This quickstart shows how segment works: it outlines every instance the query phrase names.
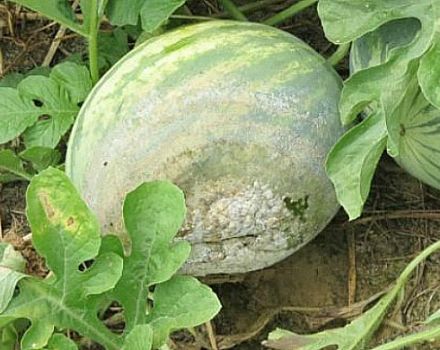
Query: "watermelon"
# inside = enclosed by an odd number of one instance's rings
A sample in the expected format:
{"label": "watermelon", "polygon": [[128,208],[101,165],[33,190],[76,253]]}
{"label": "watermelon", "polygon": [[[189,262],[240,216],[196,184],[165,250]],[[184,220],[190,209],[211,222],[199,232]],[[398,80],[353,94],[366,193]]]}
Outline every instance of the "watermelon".
{"label": "watermelon", "polygon": [[[399,140],[399,152],[395,159],[397,163],[409,173],[421,181],[435,188],[440,189],[440,110],[429,103],[424,96],[420,88],[416,88],[415,94],[406,99],[405,104],[402,109],[404,113],[399,116],[400,129],[398,134]],[[389,22],[353,42],[350,55],[350,68],[352,75],[358,71],[385,63],[389,59],[391,51],[409,44],[416,36],[421,28],[420,22],[414,18],[406,18]]]}
{"label": "watermelon", "polygon": [[190,241],[193,253],[181,272],[199,276],[220,273],[240,273],[266,267],[286,257],[314,238],[327,224],[338,210],[334,190],[325,173],[324,164],[326,155],[343,131],[339,120],[338,103],[342,84],[338,75],[326,61],[304,42],[287,33],[265,25],[230,21],[213,21],[179,29],[147,41],[128,54],[100,80],[82,107],[70,138],[67,155],[66,171],[100,221],[105,232],[123,233],[121,206],[124,196],[142,182],[154,179],[167,179],[178,185],[186,195],[187,217],[177,239]]}

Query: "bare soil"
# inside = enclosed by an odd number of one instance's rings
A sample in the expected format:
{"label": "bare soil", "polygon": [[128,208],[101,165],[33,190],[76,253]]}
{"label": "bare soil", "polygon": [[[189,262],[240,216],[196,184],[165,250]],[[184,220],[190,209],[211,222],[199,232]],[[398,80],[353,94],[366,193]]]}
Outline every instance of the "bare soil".
{"label": "bare soil", "polygon": [[[440,192],[426,186],[408,175],[386,156],[380,164],[363,217],[349,224],[342,210],[327,228],[312,242],[289,258],[267,269],[237,276],[214,276],[207,279],[222,301],[223,310],[212,323],[220,349],[251,350],[263,349],[261,342],[272,329],[279,327],[302,333],[308,333],[343,325],[363,312],[371,304],[372,298],[388,288],[411,259],[426,246],[440,239]],[[44,19],[30,19],[12,5],[8,9],[0,2],[0,75],[15,71],[26,71],[41,64],[59,27]],[[404,297],[389,314],[375,341],[379,343],[417,328],[426,317],[440,308],[440,255],[434,255],[420,267],[409,283]],[[29,242],[22,239],[30,232],[25,215],[25,197],[26,183],[0,184],[0,239],[13,243],[28,260],[28,273],[44,276],[47,272],[43,261],[36,255]],[[279,27],[301,37],[324,56],[329,56],[335,47],[325,40],[315,9],[309,9]],[[199,327],[194,333],[180,332],[172,336],[177,349],[210,349],[205,327]],[[52,62],[60,60],[83,47],[79,38],[67,32]],[[221,10],[214,0],[190,1],[189,10],[198,15],[217,15]],[[280,1],[251,15],[251,20],[259,20],[279,11],[295,1]],[[416,350],[440,349],[440,343],[432,343],[412,348]],[[342,77],[347,77],[347,62],[341,62],[337,68]],[[19,148],[19,142],[10,146]]]}

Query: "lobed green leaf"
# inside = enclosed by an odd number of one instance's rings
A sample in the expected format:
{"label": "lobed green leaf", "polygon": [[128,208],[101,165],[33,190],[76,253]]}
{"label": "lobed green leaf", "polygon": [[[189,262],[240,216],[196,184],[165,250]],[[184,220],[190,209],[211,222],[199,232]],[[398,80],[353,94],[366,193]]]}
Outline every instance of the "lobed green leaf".
{"label": "lobed green leaf", "polygon": [[[360,112],[365,111],[369,114],[381,115],[386,127],[385,130],[378,130],[377,140],[385,137],[388,154],[409,164],[403,166],[424,181],[440,188],[439,171],[432,162],[432,154],[438,153],[437,142],[430,146],[433,150],[427,150],[424,143],[419,137],[420,129],[418,123],[408,121],[415,116],[411,103],[417,100],[426,106],[426,102],[417,97],[421,88],[427,100],[436,106],[440,106],[440,87],[437,82],[440,75],[440,66],[435,63],[440,57],[439,43],[440,31],[437,23],[440,15],[440,6],[438,1],[430,0],[413,1],[409,0],[398,1],[394,0],[320,0],[318,9],[327,37],[335,43],[343,43],[355,40],[352,47],[351,62],[352,75],[345,83],[341,97],[340,108],[342,121],[346,124],[352,123]],[[362,160],[350,159],[351,164],[339,164],[344,170],[354,166],[351,172],[345,171],[347,179],[345,184],[341,177],[334,184],[344,207],[352,218],[359,216],[371,183],[363,173],[363,167],[358,166],[360,162],[371,161],[367,175],[376,165],[380,147],[370,146],[375,149],[372,159],[365,158],[365,151],[358,154]],[[356,145],[362,142],[348,142],[349,138],[345,134],[329,158],[332,163],[332,171],[336,173],[337,161],[341,161],[348,154],[354,156],[356,152]],[[364,130],[370,136],[363,136],[363,128],[358,128],[356,133],[349,134],[365,140],[372,137],[370,128]],[[415,163],[422,165],[422,171],[414,170]],[[359,191],[360,182],[366,190]],[[419,130],[413,133],[412,126]],[[341,152],[339,158],[336,152]]]}
{"label": "lobed green leaf", "polygon": [[120,26],[129,24],[136,25],[140,17],[142,28],[147,32],[152,32],[164,24],[173,13],[187,1],[183,0],[128,0],[124,1],[114,0],[108,0],[107,14],[112,24]]}
{"label": "lobed green leaf", "polygon": [[147,298],[151,286],[169,280],[183,264],[190,254],[190,247],[188,242],[184,241],[172,243],[173,239],[184,220],[186,210],[182,191],[170,183],[157,181],[143,184],[127,195],[123,209],[124,223],[131,240],[132,250],[130,255],[124,261],[124,267],[123,274],[113,293],[115,298],[123,305],[127,329],[130,332],[135,326],[146,322]]}
{"label": "lobed green leaf", "polygon": [[164,343],[170,333],[180,329],[194,327],[208,321],[212,318],[220,311],[221,305],[216,296],[208,286],[202,284],[195,278],[188,276],[174,276],[173,278],[157,286],[154,293],[154,306],[147,318],[154,331],[154,346],[157,347]]}
{"label": "lobed green leaf", "polygon": [[87,68],[71,62],[65,62],[55,67],[51,72],[49,77],[41,75],[31,75],[22,80],[15,89],[6,87],[0,87],[0,143],[5,143],[17,137],[24,132],[24,141],[28,148],[36,146],[54,148],[59,142],[61,138],[70,128],[79,110],[79,103],[83,101],[88,94],[92,86],[90,77]]}
{"label": "lobed green leaf", "polygon": [[[38,253],[44,257],[48,266],[53,272],[52,278],[43,280],[31,277],[20,280],[19,285],[20,293],[10,303],[5,311],[0,314],[0,325],[21,318],[30,320],[31,324],[20,341],[23,350],[39,348],[46,346],[55,328],[72,329],[95,340],[110,349],[119,349],[122,341],[106,328],[97,316],[106,294],[97,295],[114,287],[122,273],[122,258],[114,253],[98,254],[100,243],[99,225],[94,217],[68,179],[61,171],[50,168],[33,178],[27,192],[27,213],[33,235],[33,243]],[[80,271],[79,265],[94,258],[93,266],[84,271]]]}
{"label": "lobed green leaf", "polygon": [[[76,349],[76,345],[62,335],[53,335],[55,329],[71,329],[99,343],[109,350],[124,349],[128,350],[157,348],[165,342],[170,332],[180,328],[196,326],[211,319],[220,310],[220,303],[213,292],[194,278],[183,276],[173,276],[182,265],[189,254],[190,246],[186,241],[174,242],[174,238],[185,217],[184,193],[171,183],[160,181],[143,184],[127,195],[123,210],[126,227],[132,243],[130,256],[123,256],[122,243],[112,234],[101,239],[97,220],[82,200],[70,181],[61,171],[50,168],[33,177],[27,193],[27,215],[32,231],[33,244],[37,252],[43,257],[51,271],[50,277],[44,279],[16,276],[5,287],[8,291],[0,302],[4,309],[0,314],[0,328],[20,319],[28,319],[30,323],[21,340],[21,350],[36,349]],[[119,336],[111,332],[98,317],[114,300],[123,305],[126,325],[124,334]],[[17,265],[14,259],[5,259],[7,266]],[[19,293],[10,300],[18,280]],[[153,293],[152,307],[150,298]]]}

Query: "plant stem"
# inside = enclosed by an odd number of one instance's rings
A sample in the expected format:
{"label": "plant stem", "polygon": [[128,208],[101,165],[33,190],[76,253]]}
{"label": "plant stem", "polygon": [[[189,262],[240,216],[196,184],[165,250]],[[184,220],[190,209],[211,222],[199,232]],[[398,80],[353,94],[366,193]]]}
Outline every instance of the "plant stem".
{"label": "plant stem", "polygon": [[[378,302],[380,303],[374,307],[379,307],[383,309],[381,313],[383,316],[391,303],[397,296],[401,292],[408,280],[410,276],[420,263],[433,253],[440,250],[440,241],[437,241],[426,248],[420,253],[408,264],[404,270],[400,275],[397,280],[395,286]],[[401,338],[377,348],[372,349],[375,350],[386,350],[399,349],[402,347],[396,347],[395,348],[396,344],[400,344],[400,341],[404,341],[402,337]],[[427,330],[425,334],[425,332],[420,332],[427,336],[433,336],[440,337],[440,332],[439,327],[435,327],[438,331],[433,333],[433,329]],[[422,341],[419,334],[414,334],[404,338],[406,338],[411,337],[405,341],[418,342]],[[426,340],[433,339],[431,338],[423,338]],[[393,344],[392,347],[387,347],[391,344]]]}
{"label": "plant stem", "polygon": [[374,348],[371,350],[393,350],[402,349],[407,346],[414,345],[423,342],[428,341],[432,341],[440,338],[440,327],[434,326],[416,333],[401,337],[394,340],[386,344]]}
{"label": "plant stem", "polygon": [[178,19],[191,20],[210,21],[214,20],[218,20],[218,19],[211,17],[202,16],[188,15],[171,15],[170,18],[173,19]]}
{"label": "plant stem", "polygon": [[233,0],[220,0],[225,10],[235,19],[241,21],[248,21],[248,19],[246,17],[237,7],[232,1]]}
{"label": "plant stem", "polygon": [[285,21],[287,19],[293,16],[299,12],[313,5],[319,1],[317,0],[301,0],[284,10],[271,17],[270,17],[263,22],[264,24],[273,26]]}
{"label": "plant stem", "polygon": [[406,282],[413,271],[418,265],[430,255],[439,250],[440,250],[440,241],[437,241],[426,248],[411,261],[404,270],[397,280],[397,285],[403,286]]}
{"label": "plant stem", "polygon": [[[245,13],[250,12],[261,9],[269,5],[280,3],[280,2],[284,0],[260,0],[244,5],[242,5],[237,7],[240,12]],[[229,13],[225,12],[220,12],[222,13],[217,13],[212,15],[212,17],[218,18],[219,17],[227,17]]]}
{"label": "plant stem", "polygon": [[328,58],[328,62],[332,65],[335,66],[346,56],[349,51],[350,47],[350,43],[346,43],[338,46],[337,50]]}
{"label": "plant stem", "polygon": [[257,10],[263,8],[268,5],[271,5],[277,3],[279,3],[283,0],[260,0],[247,4],[243,5],[237,8],[242,12],[249,12],[255,10]]}
{"label": "plant stem", "polygon": [[97,0],[91,0],[91,5],[90,3],[91,8],[90,25],[88,37],[88,44],[89,62],[91,78],[94,85],[99,79],[98,56],[98,36],[99,24],[98,11]]}

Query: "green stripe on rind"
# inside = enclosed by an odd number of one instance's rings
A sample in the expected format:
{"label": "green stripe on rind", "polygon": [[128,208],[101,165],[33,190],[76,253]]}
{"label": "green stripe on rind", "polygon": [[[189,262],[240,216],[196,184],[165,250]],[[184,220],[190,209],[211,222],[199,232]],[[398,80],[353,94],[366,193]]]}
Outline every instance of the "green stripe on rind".
{"label": "green stripe on rind", "polygon": [[440,111],[433,106],[429,106],[421,110],[414,116],[410,115],[402,120],[402,125],[404,132],[400,139],[400,156],[395,160],[412,175],[431,186],[440,189]]}

